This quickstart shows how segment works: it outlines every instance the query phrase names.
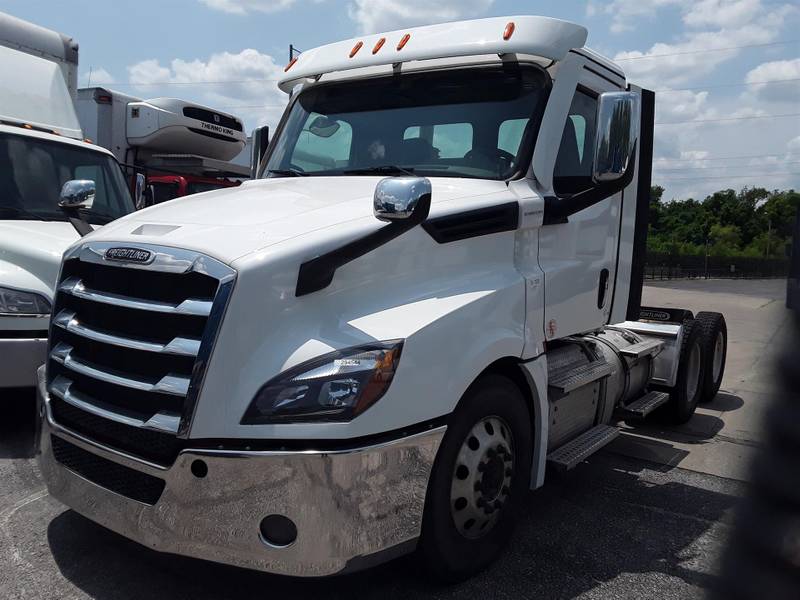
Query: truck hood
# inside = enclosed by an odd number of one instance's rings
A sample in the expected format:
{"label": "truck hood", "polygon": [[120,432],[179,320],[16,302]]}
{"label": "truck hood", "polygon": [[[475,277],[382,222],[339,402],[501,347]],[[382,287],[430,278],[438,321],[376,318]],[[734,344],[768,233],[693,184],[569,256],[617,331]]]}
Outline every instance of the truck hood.
{"label": "truck hood", "polygon": [[[129,215],[107,225],[83,239],[88,240],[154,244],[184,248],[204,253],[229,263],[245,255],[300,236],[333,228],[348,229],[344,224],[351,224],[357,229],[381,226],[372,213],[374,189],[381,177],[341,177],[306,177],[265,179],[245,182],[240,187],[217,190],[176,199]],[[504,182],[472,179],[432,178],[432,213],[449,212],[457,199],[459,208],[470,208],[468,198],[507,197],[512,194]]]}
{"label": "truck hood", "polygon": [[63,252],[80,237],[70,223],[54,221],[20,221],[0,220],[0,283],[14,288],[35,291],[44,295],[52,300],[53,290]]}

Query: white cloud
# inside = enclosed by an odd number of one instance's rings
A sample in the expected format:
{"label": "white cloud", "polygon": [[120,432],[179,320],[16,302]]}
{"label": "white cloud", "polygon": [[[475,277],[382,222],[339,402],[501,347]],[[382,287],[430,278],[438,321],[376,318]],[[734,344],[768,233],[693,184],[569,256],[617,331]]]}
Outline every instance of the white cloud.
{"label": "white cloud", "polygon": [[94,67],[80,75],[80,82],[86,82],[87,86],[91,85],[91,86],[115,83],[115,78],[105,69],[101,67]]}
{"label": "white cloud", "polygon": [[245,15],[252,11],[266,13],[277,12],[285,9],[294,4],[295,0],[200,0],[200,2],[206,5],[210,8],[233,14]]}
{"label": "white cloud", "polygon": [[[277,88],[276,81],[284,71],[271,56],[252,49],[246,49],[236,54],[227,52],[213,54],[206,60],[193,60],[173,59],[168,66],[163,66],[156,60],[145,60],[128,67],[130,82],[136,84],[137,94],[147,97],[167,95],[198,102],[245,119],[247,131],[258,125],[267,124],[275,126],[289,98]],[[184,85],[169,85],[160,87],[156,84],[165,82]]]}
{"label": "white cloud", "polygon": [[683,23],[693,27],[703,27],[707,26],[724,28],[737,27],[744,25],[757,16],[762,10],[762,0],[696,0],[687,6],[683,15]]}
{"label": "white cloud", "polygon": [[660,8],[682,4],[684,0],[614,0],[610,2],[598,2],[592,1],[588,2],[586,14],[590,17],[600,14],[612,15],[611,32],[618,33],[633,29],[633,22],[641,18],[653,19]]}
{"label": "white cloud", "polygon": [[407,26],[414,26],[483,16],[495,0],[357,0],[353,0],[349,7],[349,15],[358,25],[362,32],[371,33],[392,30]]}
{"label": "white cloud", "polygon": [[[777,102],[797,103],[800,98],[800,58],[789,60],[781,60],[764,63],[751,70],[746,74],[745,81],[751,84],[749,92],[756,95],[758,99],[766,101]],[[783,83],[775,83],[767,85],[757,85],[760,81],[784,81]],[[796,81],[785,81],[792,79]]]}

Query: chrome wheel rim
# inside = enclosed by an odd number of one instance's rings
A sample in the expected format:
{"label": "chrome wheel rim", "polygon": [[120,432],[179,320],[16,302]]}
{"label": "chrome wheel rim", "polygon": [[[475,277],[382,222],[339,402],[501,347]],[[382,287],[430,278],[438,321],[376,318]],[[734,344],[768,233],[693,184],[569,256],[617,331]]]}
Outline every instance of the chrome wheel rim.
{"label": "chrome wheel rim", "polygon": [[719,381],[721,374],[723,363],[723,358],[725,340],[722,331],[719,331],[715,341],[712,368],[713,380],[715,384]]}
{"label": "chrome wheel rim", "polygon": [[692,347],[688,358],[686,384],[686,395],[689,401],[693,401],[698,392],[701,368],[701,349],[699,343],[695,343]]}
{"label": "chrome wheel rim", "polygon": [[477,539],[489,533],[495,526],[509,497],[514,465],[514,445],[511,431],[506,422],[498,416],[489,416],[478,421],[466,436],[457,456],[452,477],[450,501],[451,513],[457,532],[469,539]]}

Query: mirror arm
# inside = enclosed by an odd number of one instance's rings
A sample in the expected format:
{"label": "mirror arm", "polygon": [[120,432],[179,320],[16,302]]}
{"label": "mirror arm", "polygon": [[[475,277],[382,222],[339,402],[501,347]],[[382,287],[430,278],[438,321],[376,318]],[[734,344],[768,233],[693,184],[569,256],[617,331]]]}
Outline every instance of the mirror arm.
{"label": "mirror arm", "polygon": [[589,207],[621,191],[631,183],[636,172],[636,147],[635,145],[632,157],[624,176],[617,180],[606,184],[600,184],[578,193],[568,198],[559,198],[555,196],[548,196],[544,198],[545,203],[543,219],[543,225],[563,224],[568,222],[568,217]]}
{"label": "mirror arm", "polygon": [[74,208],[60,207],[77,233],[82,237],[94,231],[93,227],[80,215],[79,209]]}
{"label": "mirror arm", "polygon": [[331,251],[316,257],[301,264],[297,281],[295,295],[299,297],[324,289],[332,282],[336,269],[372,251],[396,238],[425,221],[429,213],[431,200],[431,194],[426,194],[420,198],[414,211],[409,218],[391,222],[377,230]]}

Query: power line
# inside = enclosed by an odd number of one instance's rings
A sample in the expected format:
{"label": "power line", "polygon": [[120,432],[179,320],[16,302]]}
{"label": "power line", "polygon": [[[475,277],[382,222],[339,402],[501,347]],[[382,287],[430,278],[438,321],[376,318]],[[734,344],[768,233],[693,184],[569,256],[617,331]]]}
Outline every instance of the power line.
{"label": "power line", "polygon": [[785,154],[771,154],[749,155],[745,155],[721,157],[686,158],[670,158],[666,157],[656,158],[655,160],[659,161],[682,162],[707,161],[722,160],[747,159],[773,157],[783,157],[787,155]]}
{"label": "power line", "polygon": [[755,85],[765,85],[787,83],[800,81],[800,78],[790,78],[788,79],[782,79],[765,81],[745,82],[732,83],[716,84],[701,86],[681,88],[664,88],[653,90],[656,92],[664,92],[685,91],[711,89],[729,87],[741,87]]}
{"label": "power line", "polygon": [[683,121],[658,122],[654,125],[672,125],[694,123],[719,122],[728,121],[734,121],[760,119],[794,117],[800,116],[800,113],[788,113],[790,114],[766,115],[762,115],[742,117],[712,118],[714,119],[699,119]]}
{"label": "power line", "polygon": [[740,169],[752,166],[763,167],[791,165],[796,164],[800,164],[800,161],[787,161],[789,162],[784,162],[773,165],[766,164],[752,165],[726,165],[703,167],[688,167],[669,169],[661,169],[654,165],[654,169],[660,173],[671,172],[681,172],[694,170],[703,171],[721,169]]}
{"label": "power line", "polygon": [[712,52],[726,51],[750,48],[767,47],[771,46],[792,44],[800,42],[800,40],[789,40],[769,43],[744,45],[718,48],[713,48],[685,51],[670,53],[656,54],[619,58],[615,58],[613,62],[618,62],[634,60],[661,58],[692,54]]}
{"label": "power line", "polygon": [[276,82],[280,80],[276,79],[268,79],[252,78],[254,79],[233,80],[201,81],[179,82],[172,81],[150,82],[95,82],[94,86],[153,86],[182,85],[186,86],[191,85],[233,84],[269,82]]}
{"label": "power line", "polygon": [[800,172],[774,172],[772,173],[754,173],[746,175],[715,176],[705,177],[675,178],[670,176],[666,177],[656,177],[658,181],[670,182],[677,181],[699,181],[708,180],[731,179],[735,179],[759,177],[771,177],[777,175],[800,175]]}

